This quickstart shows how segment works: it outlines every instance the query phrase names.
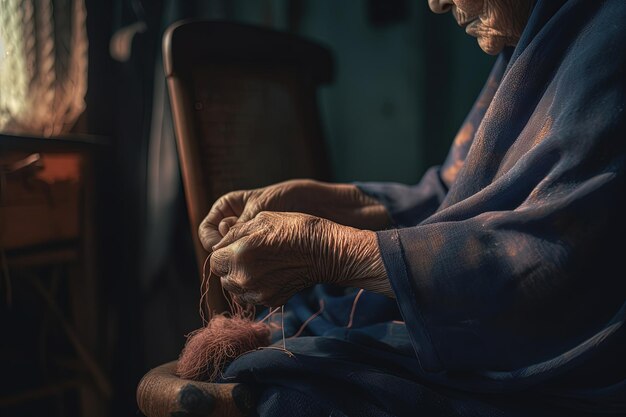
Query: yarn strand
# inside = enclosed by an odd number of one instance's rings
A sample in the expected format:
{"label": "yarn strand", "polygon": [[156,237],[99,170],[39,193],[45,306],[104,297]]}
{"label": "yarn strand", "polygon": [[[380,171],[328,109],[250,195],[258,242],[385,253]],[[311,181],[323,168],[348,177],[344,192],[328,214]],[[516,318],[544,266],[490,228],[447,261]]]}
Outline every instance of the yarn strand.
{"label": "yarn strand", "polygon": [[352,327],[357,304],[360,298],[364,292],[365,291],[364,289],[360,289],[354,299],[350,315],[349,317],[349,321],[347,325],[347,329]]}
{"label": "yarn strand", "polygon": [[[200,290],[201,294],[199,302],[199,313],[202,321],[202,325],[205,326],[211,318],[212,313],[208,304],[208,300],[207,298],[209,289],[210,271],[208,277],[206,271],[207,265],[210,259],[210,255],[206,257],[206,258],[203,264],[202,273],[202,278],[200,286]],[[207,320],[205,313],[205,309],[209,317],[209,320]]]}
{"label": "yarn strand", "polygon": [[312,320],[319,316],[323,312],[324,308],[324,301],[322,298],[319,303],[320,307],[320,309],[315,313],[308,318],[301,326],[297,332],[293,335],[288,338],[291,338],[289,339],[298,337],[304,330]]}

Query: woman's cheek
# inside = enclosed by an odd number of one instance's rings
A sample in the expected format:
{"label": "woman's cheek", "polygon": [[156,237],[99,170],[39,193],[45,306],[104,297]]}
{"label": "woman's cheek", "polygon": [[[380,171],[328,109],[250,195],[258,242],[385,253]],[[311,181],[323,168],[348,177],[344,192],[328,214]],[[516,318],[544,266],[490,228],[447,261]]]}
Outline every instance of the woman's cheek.
{"label": "woman's cheek", "polygon": [[457,8],[468,16],[476,16],[482,13],[484,4],[484,1],[491,1],[489,0],[453,0]]}

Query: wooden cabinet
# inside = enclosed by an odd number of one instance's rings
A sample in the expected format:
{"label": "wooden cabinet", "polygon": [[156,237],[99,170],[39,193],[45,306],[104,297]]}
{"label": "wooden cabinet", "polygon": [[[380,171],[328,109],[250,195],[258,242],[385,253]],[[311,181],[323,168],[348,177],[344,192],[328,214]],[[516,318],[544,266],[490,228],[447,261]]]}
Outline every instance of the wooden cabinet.
{"label": "wooden cabinet", "polygon": [[77,137],[58,139],[0,135],[0,261],[2,265],[0,283],[0,324],[3,330],[0,347],[0,367],[3,377],[0,383],[0,415],[106,415],[112,392],[108,376],[104,337],[101,330],[104,312],[99,297],[100,273],[98,221],[99,187],[97,169],[107,158],[109,145],[104,137]]}

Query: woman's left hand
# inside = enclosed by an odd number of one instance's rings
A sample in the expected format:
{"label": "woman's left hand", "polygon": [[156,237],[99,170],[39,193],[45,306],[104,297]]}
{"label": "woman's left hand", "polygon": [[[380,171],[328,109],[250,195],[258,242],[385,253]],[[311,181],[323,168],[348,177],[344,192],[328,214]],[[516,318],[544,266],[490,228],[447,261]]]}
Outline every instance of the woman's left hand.
{"label": "woman's left hand", "polygon": [[304,288],[320,283],[334,283],[340,285],[361,287],[393,296],[386,274],[374,232],[345,226],[311,215],[289,212],[262,212],[248,222],[234,224],[216,246],[210,260],[211,272],[221,277],[222,287],[244,302],[272,306],[282,305],[293,295]]}

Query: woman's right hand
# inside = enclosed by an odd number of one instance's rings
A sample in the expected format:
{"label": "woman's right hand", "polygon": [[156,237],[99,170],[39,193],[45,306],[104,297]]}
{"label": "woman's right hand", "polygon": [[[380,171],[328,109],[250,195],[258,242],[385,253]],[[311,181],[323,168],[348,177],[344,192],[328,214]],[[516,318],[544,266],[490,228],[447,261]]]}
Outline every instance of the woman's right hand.
{"label": "woman's right hand", "polygon": [[391,222],[388,212],[382,204],[361,192],[356,186],[348,184],[332,184],[312,180],[298,179],[283,182],[269,186],[252,190],[233,191],[221,197],[215,202],[199,228],[200,239],[205,249],[209,251],[221,240],[232,224],[245,222],[254,218],[260,211],[299,212],[327,219],[340,224],[360,229],[379,230],[389,226]]}
{"label": "woman's right hand", "polygon": [[319,283],[329,283],[341,286],[354,286],[394,297],[385,269],[375,233],[338,224],[328,220],[302,213],[276,212],[260,212],[254,219],[233,225],[215,248],[210,260],[210,271],[221,278],[222,288],[235,296],[241,303],[258,304],[273,307],[285,304],[290,297],[301,290]]}

